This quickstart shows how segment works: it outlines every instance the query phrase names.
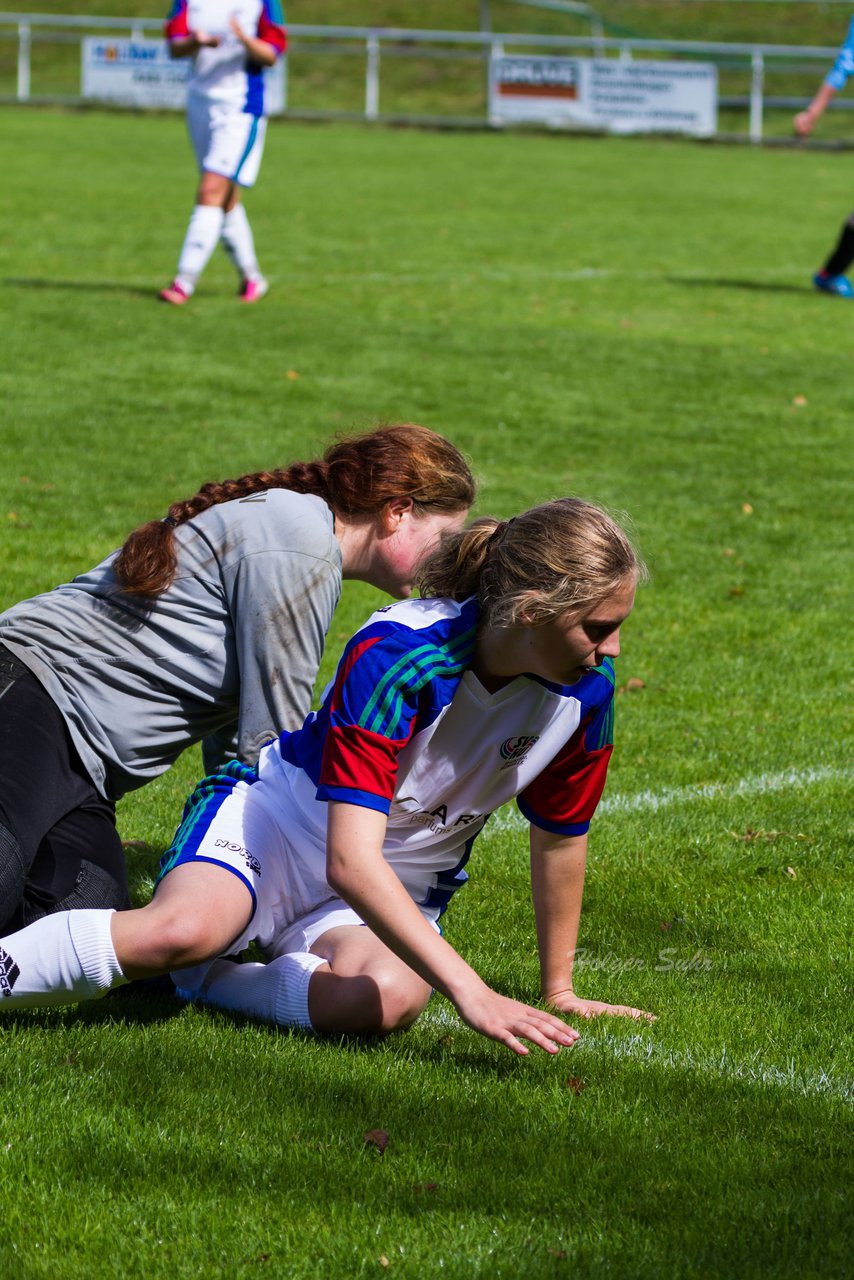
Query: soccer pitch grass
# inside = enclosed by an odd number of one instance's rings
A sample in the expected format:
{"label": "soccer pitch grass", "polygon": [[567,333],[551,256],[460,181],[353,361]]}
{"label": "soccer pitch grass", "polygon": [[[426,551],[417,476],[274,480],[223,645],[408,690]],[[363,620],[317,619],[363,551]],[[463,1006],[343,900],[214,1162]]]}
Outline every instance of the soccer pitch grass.
{"label": "soccer pitch grass", "polygon": [[[216,257],[190,306],[176,312],[154,301],[173,269],[192,195],[191,160],[179,118],[5,110],[0,266],[2,293],[2,606],[95,564],[137,523],[209,480],[311,454],[333,431],[403,418],[444,430],[470,453],[483,484],[480,510],[503,515],[569,491],[629,512],[654,575],[623,634],[614,761],[605,800],[594,824],[576,986],[582,994],[654,1009],[657,1023],[592,1022],[572,1050],[520,1059],[468,1031],[440,997],[410,1033],[371,1043],[315,1041],[152,997],[118,995],[83,1008],[6,1017],[0,1025],[1,1272],[5,1278],[345,1276],[836,1277],[846,1270],[846,1122],[850,1091],[850,817],[850,632],[844,559],[850,506],[851,308],[808,287],[850,204],[851,162],[844,156],[643,141],[273,126],[259,188],[247,200],[271,294],[255,309],[236,304],[230,265]],[[467,887],[447,914],[447,937],[501,991],[535,999],[537,976],[523,824],[503,810],[477,844]],[[136,893],[142,898],[201,765],[195,754],[119,808]],[[378,597],[349,584],[331,635],[324,672]],[[373,1129],[389,1134],[384,1154],[363,1139]]]}

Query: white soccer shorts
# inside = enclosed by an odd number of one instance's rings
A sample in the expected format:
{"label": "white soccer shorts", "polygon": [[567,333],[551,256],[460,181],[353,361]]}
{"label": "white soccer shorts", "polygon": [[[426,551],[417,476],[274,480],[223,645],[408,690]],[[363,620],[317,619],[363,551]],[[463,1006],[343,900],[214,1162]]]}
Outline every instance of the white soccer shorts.
{"label": "white soccer shorts", "polygon": [[[310,951],[314,942],[330,928],[365,924],[359,915],[332,891],[325,876],[325,848],[322,832],[308,833],[299,827],[297,816],[288,812],[286,792],[258,780],[254,771],[234,761],[219,775],[204,780],[187,803],[182,823],[162,863],[161,878],[177,865],[200,862],[222,866],[238,877],[251,893],[254,909],[249,924],[228,950],[235,954],[255,942],[268,960],[293,951]],[[429,908],[421,907],[426,920],[437,932],[441,932]]]}
{"label": "white soccer shorts", "polygon": [[190,96],[187,105],[187,125],[199,170],[219,174],[246,188],[252,187],[257,179],[263,153],[267,122],[266,117],[257,117],[223,103],[213,103]]}

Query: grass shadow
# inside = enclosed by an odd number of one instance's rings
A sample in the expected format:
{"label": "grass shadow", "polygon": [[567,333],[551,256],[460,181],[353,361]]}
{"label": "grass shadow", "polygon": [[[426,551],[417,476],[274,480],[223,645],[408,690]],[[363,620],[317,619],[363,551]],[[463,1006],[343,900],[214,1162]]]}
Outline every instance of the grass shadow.
{"label": "grass shadow", "polygon": [[125,986],[117,988],[101,999],[79,1005],[71,1021],[92,1024],[104,1023],[130,1025],[145,1025],[169,1022],[186,1008],[183,1001],[177,999],[171,979],[164,977],[130,982]]}
{"label": "grass shadow", "polygon": [[787,293],[802,295],[815,292],[807,286],[770,282],[753,279],[742,279],[722,277],[682,277],[673,275],[664,277],[668,283],[691,287],[705,287],[756,292]]}
{"label": "grass shadow", "polygon": [[177,999],[170,978],[157,979],[133,982],[112,991],[100,999],[73,1005],[11,1010],[3,1014],[2,1027],[24,1029],[39,1026],[46,1030],[55,1025],[57,1014],[62,1018],[63,1025],[108,1023],[112,1024],[141,1025],[167,1022],[181,1012],[186,1005]]}
{"label": "grass shadow", "polygon": [[153,299],[157,298],[157,289],[111,281],[79,281],[32,277],[6,277],[1,280],[3,285],[10,288],[19,288],[37,290],[56,290],[86,293],[113,293],[128,296]]}

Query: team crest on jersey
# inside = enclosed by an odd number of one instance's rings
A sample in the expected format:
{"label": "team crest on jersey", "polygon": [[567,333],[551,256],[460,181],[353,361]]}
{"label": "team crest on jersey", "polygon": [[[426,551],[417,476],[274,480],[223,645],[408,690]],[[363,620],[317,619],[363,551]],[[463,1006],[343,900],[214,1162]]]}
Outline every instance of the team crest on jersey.
{"label": "team crest on jersey", "polygon": [[533,746],[539,739],[539,735],[519,735],[505,740],[499,748],[500,754],[505,763],[501,766],[502,770],[520,764],[525,758]]}

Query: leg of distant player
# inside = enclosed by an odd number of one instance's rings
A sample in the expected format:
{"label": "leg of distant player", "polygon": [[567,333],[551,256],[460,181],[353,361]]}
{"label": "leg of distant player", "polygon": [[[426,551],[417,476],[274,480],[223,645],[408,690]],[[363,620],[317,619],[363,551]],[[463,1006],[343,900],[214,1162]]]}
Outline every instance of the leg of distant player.
{"label": "leg of distant player", "polygon": [[814,279],[817,288],[844,297],[854,297],[854,290],[844,274],[854,260],[854,212],[843,225],[837,244],[821,270]]}
{"label": "leg of distant player", "polygon": [[244,302],[257,302],[267,291],[267,284],[258,265],[251,228],[242,202],[238,185],[219,174],[203,173],[201,182],[181,252],[175,280],[161,295],[163,299],[180,305],[191,295],[220,238],[239,274],[241,283],[240,296]]}
{"label": "leg of distant player", "polygon": [[181,306],[193,293],[199,278],[220,239],[240,274],[240,299],[246,303],[256,302],[266,294],[268,286],[258,267],[251,228],[241,202],[241,188],[253,186],[259,171],[266,137],[266,119],[247,115],[215,112],[204,104],[189,101],[187,120],[191,141],[201,174],[196,200],[180,255],[177,273],[171,285],[160,293],[161,300]]}
{"label": "leg of distant player", "polygon": [[161,299],[179,305],[191,296],[199,278],[221,237],[227,208],[235,192],[235,184],[222,174],[202,172],[194,208],[191,215],[179,259],[178,268],[173,284],[161,292]]}
{"label": "leg of distant player", "polygon": [[267,285],[258,265],[251,227],[243,204],[240,199],[240,190],[235,184],[231,200],[226,208],[221,235],[223,245],[236,268],[240,278],[240,295],[243,301],[257,301],[267,290]]}
{"label": "leg of distant player", "polygon": [[854,260],[854,213],[852,213],[843,225],[838,242],[833,252],[825,264],[823,269],[827,274],[834,275],[844,273]]}
{"label": "leg of distant player", "polygon": [[[802,137],[808,137],[836,95],[844,86],[852,71],[852,53],[854,49],[854,21],[852,21],[844,44],[831,71],[823,80],[807,108],[796,115],[793,120],[795,132]],[[854,299],[854,287],[844,273],[854,260],[854,213],[843,227],[837,246],[821,270],[813,276],[813,284],[820,291],[843,298]]]}

